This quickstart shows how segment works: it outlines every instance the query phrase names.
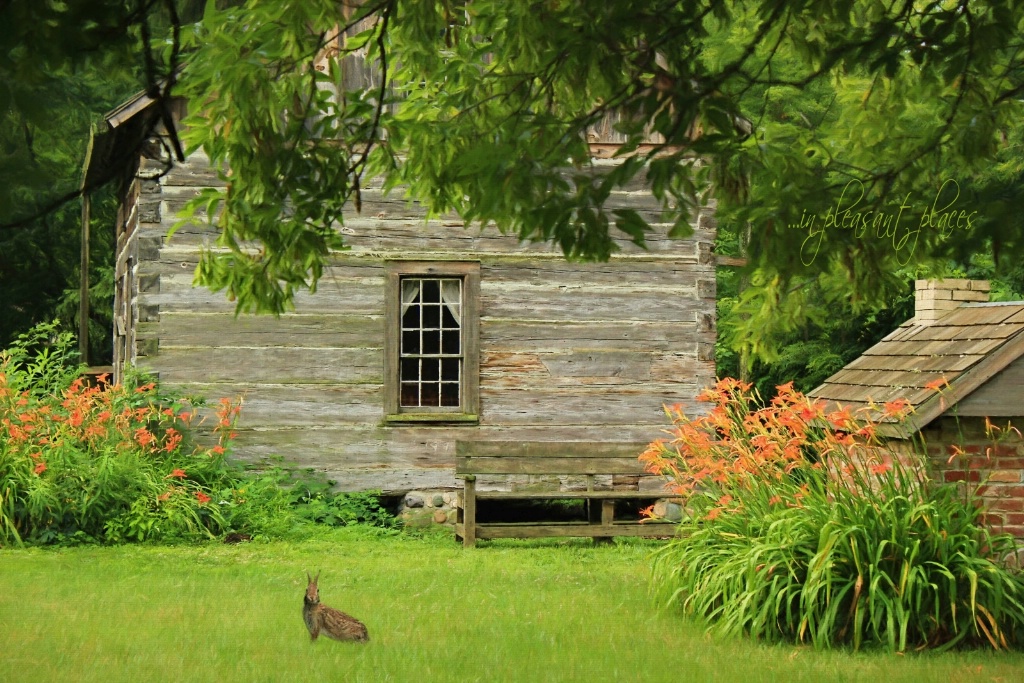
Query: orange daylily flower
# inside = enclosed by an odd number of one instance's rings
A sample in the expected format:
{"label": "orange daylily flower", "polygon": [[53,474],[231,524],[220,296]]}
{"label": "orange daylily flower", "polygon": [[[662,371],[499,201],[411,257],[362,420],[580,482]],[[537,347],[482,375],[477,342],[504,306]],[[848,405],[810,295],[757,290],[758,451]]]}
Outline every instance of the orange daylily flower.
{"label": "orange daylily flower", "polygon": [[141,446],[145,447],[155,442],[155,438],[152,433],[144,428],[139,428],[134,433],[135,439]]}
{"label": "orange daylily flower", "polygon": [[908,400],[901,397],[883,404],[883,412],[886,417],[892,417],[899,418],[904,416],[910,410],[911,406]]}
{"label": "orange daylily flower", "polygon": [[854,421],[853,416],[848,406],[841,407],[841,409],[828,414],[827,418],[834,428],[844,429]]}

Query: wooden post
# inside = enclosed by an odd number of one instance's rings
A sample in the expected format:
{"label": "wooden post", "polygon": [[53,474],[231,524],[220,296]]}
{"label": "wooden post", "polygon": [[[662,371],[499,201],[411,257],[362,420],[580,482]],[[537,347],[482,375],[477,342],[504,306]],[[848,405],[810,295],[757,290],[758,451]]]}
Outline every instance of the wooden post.
{"label": "wooden post", "polygon": [[602,501],[601,516],[601,522],[602,526],[610,526],[613,522],[614,517],[615,501],[612,499],[606,499]]}
{"label": "wooden post", "polygon": [[466,475],[464,489],[465,490],[463,511],[464,521],[464,528],[463,541],[464,547],[474,547],[476,540],[476,504],[475,475]]}
{"label": "wooden post", "polygon": [[96,133],[95,127],[91,126],[90,129],[80,189],[82,201],[80,257],[80,274],[79,291],[80,297],[78,338],[79,342],[80,362],[85,365],[89,365],[88,350],[89,346],[88,331],[89,309],[89,274],[90,252],[90,212],[91,206],[90,189],[88,181],[89,162],[92,156]]}
{"label": "wooden post", "polygon": [[[593,525],[598,523],[597,511],[593,499],[588,498],[584,500],[585,511],[584,510],[588,523]],[[587,486],[586,491],[591,493],[594,489],[594,483],[595,475],[589,472],[586,476]]]}
{"label": "wooden post", "polygon": [[80,269],[80,288],[79,327],[78,334],[79,340],[80,362],[89,366],[88,350],[89,346],[88,324],[89,318],[89,274],[90,252],[90,196],[83,188],[82,199],[82,215]]}

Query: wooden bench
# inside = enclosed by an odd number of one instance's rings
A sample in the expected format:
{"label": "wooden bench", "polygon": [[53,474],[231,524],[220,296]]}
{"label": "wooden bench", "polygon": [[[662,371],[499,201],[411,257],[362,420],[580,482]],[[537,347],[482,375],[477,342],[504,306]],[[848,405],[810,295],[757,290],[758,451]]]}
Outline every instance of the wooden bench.
{"label": "wooden bench", "polygon": [[[591,537],[604,540],[614,536],[669,536],[675,533],[675,525],[648,521],[615,519],[615,502],[623,500],[653,500],[667,495],[656,488],[644,491],[635,483],[632,491],[598,486],[598,479],[625,475],[635,480],[651,477],[636,458],[647,444],[616,443],[502,442],[480,442],[458,441],[456,445],[456,477],[464,479],[464,488],[459,501],[456,525],[456,537],[461,538],[465,547],[473,546],[477,539],[555,537]],[[588,500],[588,521],[478,522],[477,505],[479,500],[531,501],[574,500]],[[481,490],[476,486],[479,475],[564,475],[574,478],[583,487],[573,490],[563,490],[557,485],[531,482],[525,490]]]}

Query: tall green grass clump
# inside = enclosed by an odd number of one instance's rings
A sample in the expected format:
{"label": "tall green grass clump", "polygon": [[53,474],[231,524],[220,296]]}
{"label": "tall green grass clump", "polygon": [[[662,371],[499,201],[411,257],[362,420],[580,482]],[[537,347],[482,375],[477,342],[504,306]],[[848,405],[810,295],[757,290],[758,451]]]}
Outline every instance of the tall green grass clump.
{"label": "tall green grass clump", "polygon": [[[91,386],[78,374],[72,335],[58,333],[52,324],[33,329],[0,354],[0,545],[195,540],[231,534],[283,536],[308,523],[344,524],[365,521],[388,526],[388,516],[372,496],[349,498],[333,496],[307,476],[296,480],[291,472],[279,466],[257,474],[245,471],[228,460],[241,403],[224,399],[203,419],[194,403],[160,394],[153,383],[111,385],[104,376]],[[194,436],[201,427],[207,435],[200,443]]]}
{"label": "tall green grass clump", "polygon": [[[830,412],[785,384],[765,408],[747,384],[726,378],[700,396],[715,405],[707,416],[691,420],[673,408],[671,438],[654,442],[641,457],[652,471],[667,475],[675,492],[685,499],[687,512],[677,538],[656,555],[655,580],[687,614],[707,622],[709,627],[725,634],[746,634],[769,641],[811,642],[816,648],[881,646],[891,651],[984,644],[997,649],[1020,646],[1024,640],[1024,577],[1002,563],[1016,549],[1013,537],[992,533],[982,522],[982,509],[955,488],[929,480],[923,456],[891,449],[877,431],[880,424],[846,409]],[[876,407],[887,420],[903,421],[911,409],[904,400]]]}

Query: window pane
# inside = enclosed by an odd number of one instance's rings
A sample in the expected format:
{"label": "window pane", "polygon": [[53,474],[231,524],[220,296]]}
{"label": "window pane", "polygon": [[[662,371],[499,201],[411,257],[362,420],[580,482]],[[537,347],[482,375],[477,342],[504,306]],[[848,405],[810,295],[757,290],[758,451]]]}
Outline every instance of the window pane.
{"label": "window pane", "polygon": [[405,331],[402,335],[402,343],[401,354],[416,354],[420,353],[420,333],[415,330],[413,331]]}
{"label": "window pane", "polygon": [[460,354],[460,335],[458,331],[445,331],[443,334],[442,353],[447,354]]}
{"label": "window pane", "polygon": [[441,307],[438,305],[423,305],[423,328],[440,328],[440,315]]}
{"label": "window pane", "polygon": [[456,406],[460,405],[459,388],[459,384],[456,382],[443,382],[441,385],[441,406]]}
{"label": "window pane", "polygon": [[422,301],[425,303],[438,303],[441,301],[440,294],[440,286],[438,280],[422,280]]}
{"label": "window pane", "polygon": [[402,302],[406,304],[418,301],[421,282],[419,279],[411,278],[402,279]]}
{"label": "window pane", "polygon": [[441,341],[441,332],[438,330],[426,330],[422,332],[422,347],[420,353],[425,354],[436,354],[440,353]]}
{"label": "window pane", "polygon": [[420,306],[416,304],[411,304],[406,310],[402,317],[402,327],[409,329],[418,329],[421,323],[420,312]]}
{"label": "window pane", "polygon": [[421,386],[421,390],[420,405],[436,407],[441,405],[439,391],[440,393],[440,387],[439,383],[423,383]]}
{"label": "window pane", "polygon": [[405,382],[415,382],[420,379],[419,366],[420,361],[416,358],[403,358],[401,362],[401,374],[400,381]]}
{"label": "window pane", "polygon": [[422,359],[422,373],[421,377],[424,382],[429,381],[436,381],[440,379],[439,368],[441,361],[437,359]]}
{"label": "window pane", "polygon": [[440,359],[441,367],[441,379],[445,381],[451,381],[458,382],[460,379],[460,359],[455,358]]}
{"label": "window pane", "polygon": [[407,407],[415,407],[420,405],[418,391],[418,385],[414,383],[407,383],[403,382],[401,385],[401,392],[400,405]]}
{"label": "window pane", "polygon": [[442,315],[441,314],[442,321],[441,326],[446,329],[458,329],[460,326],[458,322],[453,314],[452,309],[454,308],[457,313],[458,307],[445,304],[441,309]]}

